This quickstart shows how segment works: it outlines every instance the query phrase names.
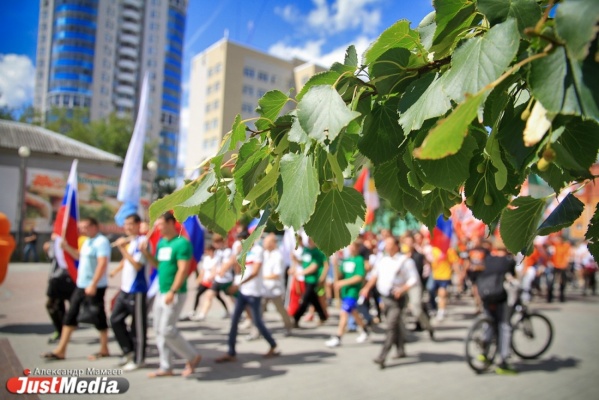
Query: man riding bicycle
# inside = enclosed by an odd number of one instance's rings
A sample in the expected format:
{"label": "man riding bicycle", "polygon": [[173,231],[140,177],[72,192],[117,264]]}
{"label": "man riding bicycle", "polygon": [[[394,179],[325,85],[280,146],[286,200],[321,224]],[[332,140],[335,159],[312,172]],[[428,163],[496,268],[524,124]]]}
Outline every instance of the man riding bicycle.
{"label": "man riding bicycle", "polygon": [[[510,355],[511,348],[512,328],[510,323],[511,313],[511,306],[508,302],[508,294],[503,286],[506,279],[511,280],[515,279],[515,261],[505,248],[504,244],[498,239],[495,244],[494,249],[484,260],[485,269],[478,276],[476,282],[483,305],[484,315],[494,321],[495,326],[488,326],[485,336],[486,348],[490,345],[491,339],[495,330],[498,334],[498,353],[500,357],[500,363],[496,369],[496,373],[501,374],[516,374],[517,372],[507,361]],[[488,347],[479,357],[484,361],[487,358]]]}

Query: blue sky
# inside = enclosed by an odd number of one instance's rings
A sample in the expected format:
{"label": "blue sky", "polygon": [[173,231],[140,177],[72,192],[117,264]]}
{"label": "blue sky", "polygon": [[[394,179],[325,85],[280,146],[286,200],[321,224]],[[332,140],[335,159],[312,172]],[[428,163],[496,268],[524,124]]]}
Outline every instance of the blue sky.
{"label": "blue sky", "polygon": [[[189,0],[184,59],[183,106],[187,106],[189,68],[192,57],[221,38],[227,30],[230,40],[276,55],[289,58],[296,56],[326,65],[341,59],[346,46],[355,43],[360,53],[386,28],[399,19],[409,19],[415,25],[432,9],[431,0],[214,0]],[[39,0],[23,0],[19,1],[3,1],[0,23],[0,79],[0,106],[6,105],[17,107],[31,103],[33,95],[33,86],[39,5]]]}

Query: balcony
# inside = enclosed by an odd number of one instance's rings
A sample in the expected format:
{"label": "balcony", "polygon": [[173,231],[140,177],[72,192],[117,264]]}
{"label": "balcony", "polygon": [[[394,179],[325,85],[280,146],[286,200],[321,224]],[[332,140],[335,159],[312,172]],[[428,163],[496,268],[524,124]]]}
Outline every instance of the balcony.
{"label": "balcony", "polygon": [[140,42],[140,38],[137,36],[136,36],[129,34],[124,34],[120,35],[120,42],[123,43],[128,43],[134,46],[139,46]]}
{"label": "balcony", "polygon": [[137,21],[140,21],[141,17],[141,12],[139,11],[133,10],[129,8],[123,10],[122,15],[123,18],[130,18]]}
{"label": "balcony", "polygon": [[136,34],[139,34],[141,30],[141,27],[139,23],[130,22],[126,21],[121,24],[121,30],[123,31],[127,31],[132,32]]}
{"label": "balcony", "polygon": [[123,3],[125,5],[129,5],[138,8],[142,8],[143,6],[143,0],[124,0]]}
{"label": "balcony", "polygon": [[135,88],[134,90],[133,86],[123,85],[122,84],[116,86],[115,91],[116,93],[131,96],[135,96]]}
{"label": "balcony", "polygon": [[128,60],[124,60],[122,59],[118,61],[118,67],[121,68],[133,71],[137,71],[138,67],[138,63]]}
{"label": "balcony", "polygon": [[128,83],[130,83],[135,86],[136,78],[135,74],[119,71],[118,71],[117,75],[117,79],[118,81],[122,81]]}
{"label": "balcony", "polygon": [[133,49],[133,48],[121,46],[118,51],[119,53],[119,55],[126,56],[136,59],[138,58],[138,54],[137,50]]}
{"label": "balcony", "polygon": [[124,98],[119,98],[117,97],[116,101],[115,99],[115,104],[117,107],[118,108],[125,108],[131,110],[134,108],[134,101],[130,99]]}

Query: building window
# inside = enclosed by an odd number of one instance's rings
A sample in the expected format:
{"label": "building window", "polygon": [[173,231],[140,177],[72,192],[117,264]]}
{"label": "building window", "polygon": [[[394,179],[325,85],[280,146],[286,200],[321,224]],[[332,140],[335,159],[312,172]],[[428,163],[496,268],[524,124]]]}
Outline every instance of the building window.
{"label": "building window", "polygon": [[247,113],[253,113],[253,108],[254,108],[252,104],[248,103],[243,103],[242,106],[242,112]]}
{"label": "building window", "polygon": [[215,91],[215,92],[219,90],[220,88],[220,82],[215,82],[217,83],[214,83],[213,87],[213,91]]}
{"label": "building window", "polygon": [[211,130],[210,129],[210,123],[208,122],[206,122],[204,126],[204,130],[207,131]]}
{"label": "building window", "polygon": [[206,89],[206,94],[209,95],[211,93],[212,87],[211,85],[208,85]]}
{"label": "building window", "polygon": [[258,80],[266,82],[268,82],[268,74],[266,72],[260,71],[258,74]]}
{"label": "building window", "polygon": [[212,107],[215,111],[216,110],[219,108],[219,101],[217,100],[215,100]]}
{"label": "building window", "polygon": [[211,106],[211,105],[212,104],[208,103],[205,108],[205,112],[207,113],[210,112]]}
{"label": "building window", "polygon": [[277,80],[277,79],[276,75],[272,74],[270,80],[271,84],[275,84]]}
{"label": "building window", "polygon": [[264,89],[259,89],[257,92],[257,94],[258,98],[262,98],[266,92]]}
{"label": "building window", "polygon": [[218,119],[213,119],[212,123],[212,127],[213,129],[217,129],[218,127]]}
{"label": "building window", "polygon": [[252,86],[248,85],[244,85],[243,88],[243,94],[251,96],[253,96],[254,92],[254,88]]}
{"label": "building window", "polygon": [[254,78],[255,74],[255,73],[254,69],[249,67],[245,67],[244,70],[244,76],[250,78]]}
{"label": "building window", "polygon": [[217,73],[219,73],[221,70],[221,64],[219,63],[217,63],[214,68],[214,72]]}

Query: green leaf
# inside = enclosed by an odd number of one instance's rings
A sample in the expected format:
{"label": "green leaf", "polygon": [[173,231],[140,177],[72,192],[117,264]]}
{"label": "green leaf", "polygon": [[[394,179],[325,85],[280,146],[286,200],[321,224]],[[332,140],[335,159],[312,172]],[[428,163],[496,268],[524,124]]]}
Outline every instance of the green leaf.
{"label": "green leaf", "polygon": [[236,223],[239,216],[239,210],[241,206],[241,199],[232,204],[228,200],[225,188],[221,187],[206,201],[202,205],[200,208],[199,217],[201,222],[205,227],[218,233],[223,236],[226,236]]}
{"label": "green leaf", "polygon": [[426,16],[421,21],[416,29],[420,36],[420,40],[422,44],[425,49],[431,49],[433,42],[434,34],[436,29],[436,25],[435,20],[436,12],[432,11]]}
{"label": "green leaf", "polygon": [[435,160],[416,160],[414,161],[420,168],[424,176],[423,179],[426,182],[435,186],[449,190],[455,190],[457,187],[465,182],[469,175],[469,165],[474,152],[478,149],[476,141],[473,137],[467,136],[464,140],[463,145],[456,154]]}
{"label": "green leaf", "polygon": [[332,170],[334,179],[338,188],[343,188],[344,183],[344,179],[343,172],[340,167],[337,159],[334,154],[328,153],[327,154],[327,159]]}
{"label": "green leaf", "polygon": [[588,242],[587,246],[589,250],[594,257],[595,261],[599,260],[599,204],[596,204],[595,211],[589,223],[585,237]]}
{"label": "green leaf", "polygon": [[336,83],[340,76],[339,72],[331,71],[325,71],[314,75],[306,82],[299,93],[297,94],[296,99],[299,103],[302,99],[311,88],[315,86],[326,85],[332,85]]}
{"label": "green leaf", "polygon": [[243,197],[250,192],[266,168],[269,163],[269,154],[270,150],[267,146],[263,146],[255,137],[242,146],[239,151],[239,154],[233,174],[238,189]]}
{"label": "green leaf", "polygon": [[557,193],[558,193],[568,184],[572,181],[572,176],[565,172],[554,163],[551,163],[545,171],[541,171],[537,168],[536,164],[531,167],[532,172],[533,172],[541,178]]}
{"label": "green leaf", "polygon": [[194,193],[184,201],[181,202],[173,207],[175,218],[179,221],[185,221],[189,216],[198,214],[202,204],[212,196],[212,193],[210,193],[209,188],[215,185],[217,181],[215,171],[211,171],[202,178]]}
{"label": "green leaf", "polygon": [[358,57],[355,46],[354,45],[350,45],[346,50],[345,54],[344,63],[344,64],[348,66],[357,67],[358,65]]}
{"label": "green leaf", "polygon": [[174,209],[174,207],[184,202],[193,195],[199,185],[199,181],[193,181],[182,188],[158,200],[151,204],[149,209],[150,221],[150,225],[153,225],[157,218],[166,212]]}
{"label": "green leaf", "polygon": [[290,130],[288,134],[288,138],[290,142],[301,144],[307,144],[311,141],[307,134],[302,128],[297,118],[293,122]]}
{"label": "green leaf", "polygon": [[314,212],[317,196],[319,192],[319,185],[318,172],[314,165],[313,156],[300,154],[288,153],[281,160],[281,173],[283,189],[277,211],[280,216],[280,220],[284,225],[292,227],[297,230],[308,221],[310,217]]}
{"label": "green leaf", "polygon": [[321,193],[318,197],[316,210],[310,219],[305,225],[305,231],[312,238],[319,248],[325,255],[329,256],[338,250],[348,245],[356,239],[364,223],[366,208],[364,201],[363,195],[350,187],[345,187],[342,192],[335,188],[326,193]]}
{"label": "green leaf", "polygon": [[[471,161],[470,166],[470,176],[467,180],[465,186],[465,194],[467,198],[472,199],[473,205],[468,207],[472,210],[474,216],[487,224],[493,223],[498,217],[501,212],[509,202],[505,193],[497,188],[494,176],[495,171],[488,160],[485,160],[482,155],[475,155]],[[477,167],[480,163],[485,163],[485,169],[483,173],[478,172]],[[491,205],[485,204],[485,196],[489,196],[493,200]]]}
{"label": "green leaf", "polygon": [[444,80],[444,90],[455,102],[462,102],[466,94],[476,94],[486,86],[500,77],[512,62],[518,50],[520,38],[516,28],[516,21],[511,18],[505,22],[494,26],[483,36],[469,39],[455,51],[452,57],[452,66]]}
{"label": "green leaf", "polygon": [[237,113],[231,131],[226,134],[223,139],[219,150],[216,156],[212,158],[211,163],[214,167],[217,176],[221,177],[221,165],[226,154],[231,151],[236,149],[238,142],[246,140],[246,128],[245,124],[242,124],[241,115]]}
{"label": "green leaf", "polygon": [[503,161],[500,147],[499,142],[496,137],[496,131],[494,130],[489,138],[485,149],[488,154],[493,165],[497,170],[495,173],[495,179],[496,185],[499,190],[503,189],[507,183],[508,173],[507,169]]}
{"label": "green leaf", "polygon": [[438,59],[447,55],[456,45],[460,38],[476,21],[475,6],[473,1],[469,0],[434,0],[433,3],[436,13],[435,17],[436,27],[433,38],[433,45],[429,50],[435,53],[435,58]]}
{"label": "green leaf", "polygon": [[565,129],[558,141],[569,154],[575,155],[577,163],[584,169],[589,169],[595,163],[599,149],[599,122],[592,120],[583,120],[577,117],[568,119],[561,117],[557,117],[553,122],[554,127],[564,124]]}
{"label": "green leaf", "polygon": [[395,158],[398,154],[398,148],[404,137],[403,131],[397,120],[397,111],[399,100],[396,96],[384,102],[375,104],[370,114],[366,115],[364,120],[363,135],[358,145],[360,151],[370,159],[375,165],[380,164]]}
{"label": "green leaf", "polygon": [[387,51],[372,64],[370,68],[370,75],[371,81],[375,86],[379,95],[382,95],[403,92],[413,78],[417,76],[419,72],[414,68],[424,64],[414,64],[415,60],[412,58],[412,54],[409,50],[402,48],[395,48]]}
{"label": "green leaf", "polygon": [[551,233],[560,231],[562,229],[571,226],[581,215],[584,210],[584,204],[571,193],[569,193],[538,228],[537,235],[541,236],[545,236]]}
{"label": "green leaf", "polygon": [[[599,93],[596,89],[599,85],[599,63],[594,61],[594,54],[591,54],[583,63],[573,60],[568,60],[564,47],[559,47],[548,56],[532,62],[528,79],[530,87],[535,98],[540,101],[548,112],[554,114],[563,113],[561,114],[580,115],[589,118],[599,119]],[[596,44],[592,48],[597,49]]]}
{"label": "green leaf", "polygon": [[271,90],[264,94],[262,98],[258,102],[259,106],[256,111],[261,116],[255,124],[258,130],[264,130],[275,124],[274,122],[285,105],[288,102],[289,98],[286,94],[278,90]]}
{"label": "green leaf", "polygon": [[589,53],[589,48],[590,42],[597,36],[597,24],[599,21],[599,3],[595,0],[568,0],[558,6],[555,18],[555,24],[558,36],[565,41],[569,56],[575,60],[582,60],[586,58]]}
{"label": "green leaf", "polygon": [[[512,88],[515,82],[522,78],[519,75],[515,74],[506,79],[491,91],[484,104],[484,108],[483,119],[484,125],[494,128],[500,117],[508,111],[508,103],[512,109],[514,106],[513,92]],[[522,96],[522,92],[520,92],[520,96]]]}
{"label": "green leaf", "polygon": [[263,178],[256,184],[246,196],[245,199],[250,202],[255,200],[263,194],[269,190],[274,187],[280,175],[279,165],[281,159],[277,158],[274,163]]}
{"label": "green leaf", "polygon": [[439,121],[436,126],[432,129],[419,148],[415,149],[414,154],[417,158],[424,159],[439,159],[457,153],[461,147],[465,137],[468,132],[469,126],[472,121],[477,115],[478,108],[484,99],[484,92],[475,96],[469,97],[461,104],[446,118]]}
{"label": "green leaf", "polygon": [[383,32],[369,47],[364,54],[364,64],[370,65],[382,55],[390,49],[395,48],[404,48],[410,50],[419,49],[420,55],[426,59],[425,51],[420,42],[420,38],[418,32],[410,28],[410,22],[406,20],[400,20]]}
{"label": "green leaf", "polygon": [[443,79],[439,74],[429,73],[416,81],[409,85],[401,99],[398,107],[400,115],[399,124],[403,127],[404,132],[408,132],[420,129],[426,120],[443,115],[451,108],[451,102],[443,90]]}
{"label": "green leaf", "polygon": [[523,37],[528,39],[529,37],[523,34],[524,29],[528,27],[534,27],[541,17],[542,13],[541,8],[535,0],[478,0],[477,5],[478,9],[485,15],[492,25],[504,21],[510,17],[517,20],[518,28]]}
{"label": "green leaf", "polygon": [[497,135],[497,139],[504,150],[507,161],[517,170],[523,170],[534,158],[538,146],[527,147],[524,143],[522,134],[527,121],[523,121],[520,116],[526,106],[522,105],[514,109],[511,102],[505,109]]}
{"label": "green leaf", "polygon": [[257,240],[259,240],[266,227],[269,218],[271,214],[271,210],[270,207],[266,207],[263,212],[261,217],[257,225],[252,233],[246,239],[242,241],[242,248],[238,259],[242,269],[242,277],[245,271],[245,263],[247,255],[250,251],[254,245]]}
{"label": "green leaf", "polygon": [[329,145],[337,136],[344,127],[348,125],[350,121],[359,116],[358,112],[352,111],[348,108],[343,100],[336,90],[331,86],[313,86],[298,104],[298,119],[303,130],[312,138],[316,140],[325,147]]}
{"label": "green leaf", "polygon": [[402,214],[406,213],[403,203],[403,199],[404,193],[399,183],[399,171],[397,163],[397,160],[392,160],[375,166],[373,173],[373,177],[376,185],[377,191],[382,198],[386,199],[395,210]]}
{"label": "green leaf", "polygon": [[501,214],[500,225],[500,234],[508,250],[514,254],[523,251],[530,245],[534,238],[545,207],[545,200],[526,196],[524,197],[519,197],[512,201],[509,207],[504,210]]}

